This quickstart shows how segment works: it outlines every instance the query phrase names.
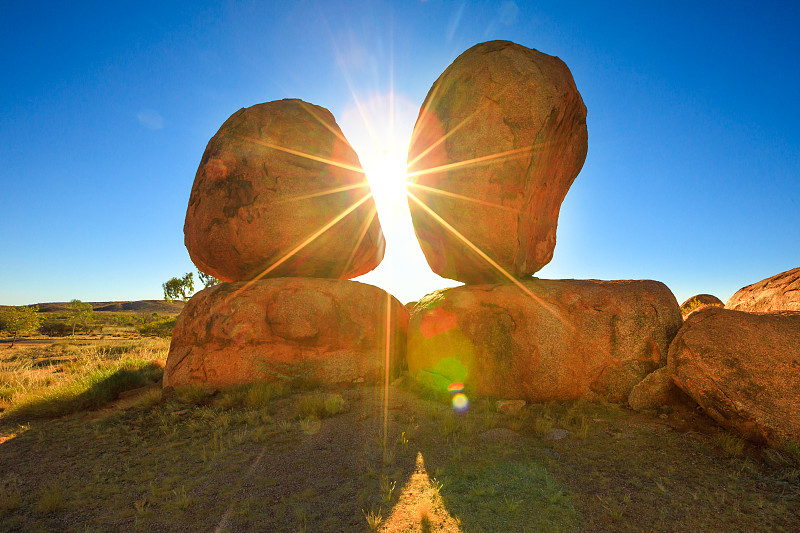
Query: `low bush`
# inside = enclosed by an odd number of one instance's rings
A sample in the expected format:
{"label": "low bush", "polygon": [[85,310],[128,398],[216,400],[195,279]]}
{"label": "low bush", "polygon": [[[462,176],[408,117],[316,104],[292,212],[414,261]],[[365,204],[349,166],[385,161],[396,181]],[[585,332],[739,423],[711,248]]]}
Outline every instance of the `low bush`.
{"label": "low bush", "polygon": [[171,337],[176,321],[176,317],[169,317],[137,326],[137,329],[142,336]]}

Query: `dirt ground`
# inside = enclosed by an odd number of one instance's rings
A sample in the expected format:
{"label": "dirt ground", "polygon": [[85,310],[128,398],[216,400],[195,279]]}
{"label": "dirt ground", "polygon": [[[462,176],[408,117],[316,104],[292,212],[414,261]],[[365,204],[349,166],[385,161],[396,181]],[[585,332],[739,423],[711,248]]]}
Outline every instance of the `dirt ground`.
{"label": "dirt ground", "polygon": [[[222,392],[210,397],[161,399],[159,390],[151,387],[130,393],[103,409],[54,419],[15,423],[0,420],[0,531],[320,531],[324,532],[395,531],[599,531],[742,531],[800,531],[800,465],[784,452],[747,444],[739,445],[690,405],[644,415],[612,404],[567,403],[525,406],[518,414],[500,414],[489,400],[474,400],[462,414],[443,399],[425,399],[402,380],[386,389],[364,386],[331,392],[299,391],[259,406],[238,405]],[[338,394],[344,401],[344,412],[318,418],[303,412],[309,397],[329,398]]]}

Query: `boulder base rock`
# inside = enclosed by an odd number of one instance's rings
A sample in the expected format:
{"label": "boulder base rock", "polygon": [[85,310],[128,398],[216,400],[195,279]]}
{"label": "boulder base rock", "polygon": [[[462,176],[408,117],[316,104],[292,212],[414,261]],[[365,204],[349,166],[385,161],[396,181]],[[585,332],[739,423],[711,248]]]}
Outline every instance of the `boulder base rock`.
{"label": "boulder base rock", "polygon": [[522,283],[458,287],[434,292],[420,300],[409,322],[408,365],[411,376],[430,387],[445,390],[452,383],[464,383],[468,391],[497,398],[513,398],[536,402],[600,396],[619,403],[626,400],[633,386],[657,368],[665,365],[668,346],[682,322],[677,300],[663,283],[648,281],[545,280],[535,279]]}
{"label": "boulder base rock", "polygon": [[698,294],[688,299],[680,305],[682,315],[684,320],[692,313],[708,306],[724,307],[725,304],[715,296],[708,294]]}
{"label": "boulder base rock", "polygon": [[559,59],[508,41],[493,41],[476,45],[459,56],[434,83],[424,102],[413,132],[409,152],[409,201],[414,228],[429,266],[439,275],[472,284],[506,282],[507,278],[477,253],[465,239],[514,276],[526,277],[540,269],[552,259],[560,205],[583,164],[587,153],[586,109],[568,67]]}
{"label": "boulder base rock", "polygon": [[[195,294],[187,304],[176,322],[163,379],[164,387],[195,383],[218,386],[267,380],[298,378],[326,384],[347,383],[359,380],[374,382],[384,379],[387,361],[391,377],[398,372],[405,354],[408,313],[403,305],[384,291],[373,286],[344,280],[289,278],[278,278],[248,283],[223,283]],[[388,323],[390,334],[388,360],[386,333]]]}
{"label": "boulder base rock", "polygon": [[648,375],[639,383],[634,386],[628,398],[628,403],[631,408],[638,411],[660,407],[668,405],[673,402],[675,386],[666,366],[665,366]]}
{"label": "boulder base rock", "polygon": [[796,311],[800,311],[800,267],[776,275],[743,288],[736,292],[728,301],[725,306],[726,309],[751,312]]}
{"label": "boulder base rock", "polygon": [[751,440],[778,443],[790,439],[800,439],[800,317],[800,313],[792,312],[758,314],[715,308],[708,308],[690,316],[679,331],[669,350],[668,365],[673,381],[719,423]]}
{"label": "boulder base rock", "polygon": [[243,281],[263,277],[297,276],[347,279],[359,276],[375,268],[383,258],[385,243],[369,188],[357,156],[342,134],[331,113],[326,109],[296,99],[263,103],[238,111],[231,116],[209,142],[199,166],[191,193],[184,226],[185,244],[193,261],[200,270],[224,281]]}

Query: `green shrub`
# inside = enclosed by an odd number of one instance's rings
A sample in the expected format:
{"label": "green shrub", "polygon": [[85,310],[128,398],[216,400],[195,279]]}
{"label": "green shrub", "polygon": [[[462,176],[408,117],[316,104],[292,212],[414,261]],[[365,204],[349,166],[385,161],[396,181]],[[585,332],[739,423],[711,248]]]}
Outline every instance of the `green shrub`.
{"label": "green shrub", "polygon": [[65,337],[70,335],[73,327],[65,322],[57,319],[48,319],[40,325],[39,330],[40,333],[53,337]]}
{"label": "green shrub", "polygon": [[168,317],[137,326],[137,329],[141,335],[146,336],[171,337],[176,321],[177,317]]}
{"label": "green shrub", "polygon": [[346,405],[345,401],[341,395],[337,394],[330,394],[325,397],[324,402],[324,410],[329,416],[333,416],[344,411],[345,411]]}

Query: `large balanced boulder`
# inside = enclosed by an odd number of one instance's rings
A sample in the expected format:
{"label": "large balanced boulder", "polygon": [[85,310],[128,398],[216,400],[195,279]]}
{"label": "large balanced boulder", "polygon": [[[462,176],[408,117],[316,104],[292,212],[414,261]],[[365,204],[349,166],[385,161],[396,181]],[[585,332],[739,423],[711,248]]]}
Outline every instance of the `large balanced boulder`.
{"label": "large balanced boulder", "polygon": [[711,307],[694,314],[687,319],[671,345],[668,358],[669,373],[676,384],[702,407],[706,413],[722,425],[752,440],[776,443],[800,438],[800,322],[800,313],[792,312],[757,314]]}
{"label": "large balanced boulder", "polygon": [[335,384],[359,381],[374,382],[384,379],[387,362],[390,377],[397,375],[405,354],[408,313],[401,303],[379,288],[353,281],[309,278],[275,278],[255,282],[223,283],[195,294],[187,304],[176,322],[163,379],[164,387],[196,383],[212,386],[220,386],[264,380],[297,379],[325,384]]}
{"label": "large balanced boulder", "polygon": [[476,45],[463,53],[438,78],[427,95],[414,128],[408,156],[408,192],[413,225],[430,268],[439,275],[471,284],[508,281],[497,265],[515,277],[528,277],[552,260],[561,203],[583,165],[587,152],[586,108],[567,66],[560,59],[508,41],[493,41]]}
{"label": "large balanced boulder", "polygon": [[706,307],[707,306],[711,306],[724,307],[725,305],[721,300],[714,296],[709,294],[698,294],[684,301],[680,306],[682,315],[685,320],[690,314]]}
{"label": "large balanced boulder", "polygon": [[800,311],[800,267],[781,273],[740,289],[729,299],[725,306],[727,309],[751,312]]}
{"label": "large balanced boulder", "polygon": [[260,104],[237,111],[226,121],[208,143],[193,184],[184,226],[185,244],[193,261],[201,271],[225,281],[241,281],[259,278],[288,276],[350,279],[374,269],[383,258],[385,243],[369,188],[357,156],[328,110],[296,99],[288,99]]}
{"label": "large balanced boulder", "polygon": [[619,402],[625,401],[634,385],[655,369],[665,365],[668,346],[682,322],[677,300],[663,283],[647,281],[547,280],[535,279],[518,284],[470,285],[437,291],[426,296],[415,307],[409,324],[408,365],[411,376],[430,387],[443,390],[453,383],[461,383],[470,391],[497,398],[526,400],[535,402],[600,397]]}

